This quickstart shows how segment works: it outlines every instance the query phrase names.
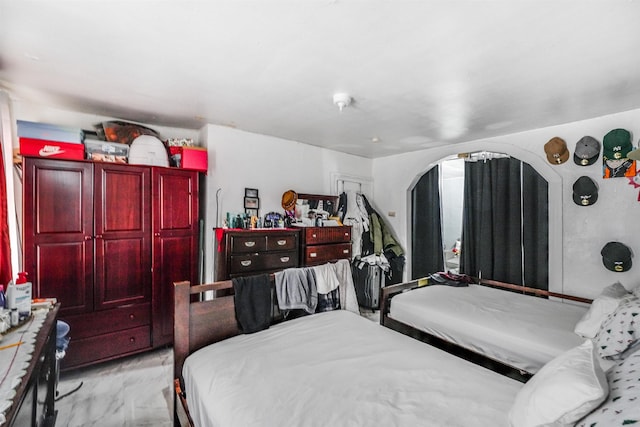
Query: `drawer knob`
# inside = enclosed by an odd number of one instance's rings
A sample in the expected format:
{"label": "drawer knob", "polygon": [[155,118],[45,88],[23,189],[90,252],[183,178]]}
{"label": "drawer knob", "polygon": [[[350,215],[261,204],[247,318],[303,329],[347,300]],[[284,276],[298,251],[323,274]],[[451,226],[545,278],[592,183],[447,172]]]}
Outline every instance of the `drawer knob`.
{"label": "drawer knob", "polygon": [[130,314],[129,316],[130,320],[134,320],[135,319],[135,315],[134,314]]}
{"label": "drawer knob", "polygon": [[243,267],[247,267],[251,265],[252,261],[250,260],[244,260],[240,262]]}
{"label": "drawer knob", "polygon": [[345,237],[349,237],[349,233],[347,232],[344,233]]}
{"label": "drawer knob", "polygon": [[314,233],[313,235],[312,233],[312,237],[315,238],[318,236]]}
{"label": "drawer knob", "polygon": [[244,244],[246,247],[251,247],[255,246],[256,241],[248,241],[244,242]]}
{"label": "drawer knob", "polygon": [[308,255],[312,258],[317,257],[317,253],[313,252]]}
{"label": "drawer knob", "polygon": [[285,240],[278,240],[277,243],[279,246],[283,246],[288,242]]}
{"label": "drawer knob", "polygon": [[349,250],[348,249],[344,249],[343,252],[344,254],[348,254],[349,252]]}
{"label": "drawer knob", "polygon": [[135,337],[130,337],[129,341],[131,342],[129,343],[135,343]]}
{"label": "drawer knob", "polygon": [[280,261],[283,263],[285,263],[289,261],[290,259],[290,257],[286,256],[282,257],[281,256]]}

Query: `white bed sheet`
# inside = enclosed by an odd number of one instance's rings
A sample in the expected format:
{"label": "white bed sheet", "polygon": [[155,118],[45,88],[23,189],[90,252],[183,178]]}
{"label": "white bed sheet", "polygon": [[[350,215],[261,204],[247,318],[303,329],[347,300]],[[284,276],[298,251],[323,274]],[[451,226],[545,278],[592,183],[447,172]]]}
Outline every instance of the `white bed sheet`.
{"label": "white bed sheet", "polygon": [[200,427],[397,426],[497,427],[509,425],[507,415],[517,392],[522,384],[374,323],[350,312],[341,310],[317,314],[289,321],[252,335],[241,335],[201,349],[187,358],[183,371],[189,408],[195,422]]}
{"label": "white bed sheet", "polygon": [[531,373],[535,373],[546,363],[561,353],[582,343],[584,339],[574,333],[575,325],[588,310],[588,306],[534,297],[479,285],[471,285],[467,287],[455,287],[433,284],[394,296],[391,300],[389,317],[423,331]]}

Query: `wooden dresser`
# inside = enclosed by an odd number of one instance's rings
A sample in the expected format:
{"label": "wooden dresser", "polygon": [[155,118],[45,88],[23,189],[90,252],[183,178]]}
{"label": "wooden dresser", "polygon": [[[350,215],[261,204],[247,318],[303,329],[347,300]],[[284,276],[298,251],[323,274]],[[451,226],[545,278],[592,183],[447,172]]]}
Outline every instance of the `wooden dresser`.
{"label": "wooden dresser", "polygon": [[302,228],[301,266],[312,266],[336,261],[340,259],[351,259],[351,226],[335,226],[333,227],[306,227]]}
{"label": "wooden dresser", "polygon": [[214,232],[215,272],[215,281],[227,280],[236,277],[268,273],[299,266],[300,234],[299,229],[266,229],[252,230],[215,228]]}

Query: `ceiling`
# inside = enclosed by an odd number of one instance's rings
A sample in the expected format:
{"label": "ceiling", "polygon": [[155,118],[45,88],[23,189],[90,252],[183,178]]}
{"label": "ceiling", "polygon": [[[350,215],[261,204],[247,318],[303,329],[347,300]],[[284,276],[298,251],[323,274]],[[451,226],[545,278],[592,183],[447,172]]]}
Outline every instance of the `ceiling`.
{"label": "ceiling", "polygon": [[[640,108],[640,0],[483,1],[431,0],[418,1],[390,0],[198,1],[0,0],[0,85],[15,99],[152,125],[198,129],[210,123],[306,143],[371,158],[522,131]],[[334,93],[348,92],[354,101],[341,112],[333,102]]]}

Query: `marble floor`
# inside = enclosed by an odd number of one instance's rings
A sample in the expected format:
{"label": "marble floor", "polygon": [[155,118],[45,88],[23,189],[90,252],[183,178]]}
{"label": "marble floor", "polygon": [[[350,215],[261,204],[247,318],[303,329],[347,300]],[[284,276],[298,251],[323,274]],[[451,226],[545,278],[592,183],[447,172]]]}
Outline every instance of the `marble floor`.
{"label": "marble floor", "polygon": [[[58,412],[56,425],[68,427],[141,427],[145,426],[164,427],[173,425],[173,389],[172,384],[173,356],[171,347],[161,349],[89,367],[61,373],[58,385],[58,400],[55,405]],[[375,322],[379,322],[379,311],[362,310],[361,315]],[[76,391],[66,396],[64,395],[76,388],[81,382],[82,386]]]}
{"label": "marble floor", "polygon": [[[61,373],[58,385],[58,400],[55,405],[58,412],[56,425],[68,427],[92,426],[109,427],[135,427],[148,426],[161,427],[173,425],[173,405],[172,382],[173,357],[171,348],[165,348],[90,367]],[[82,385],[79,390],[64,397],[60,398],[78,386],[82,381]]]}

